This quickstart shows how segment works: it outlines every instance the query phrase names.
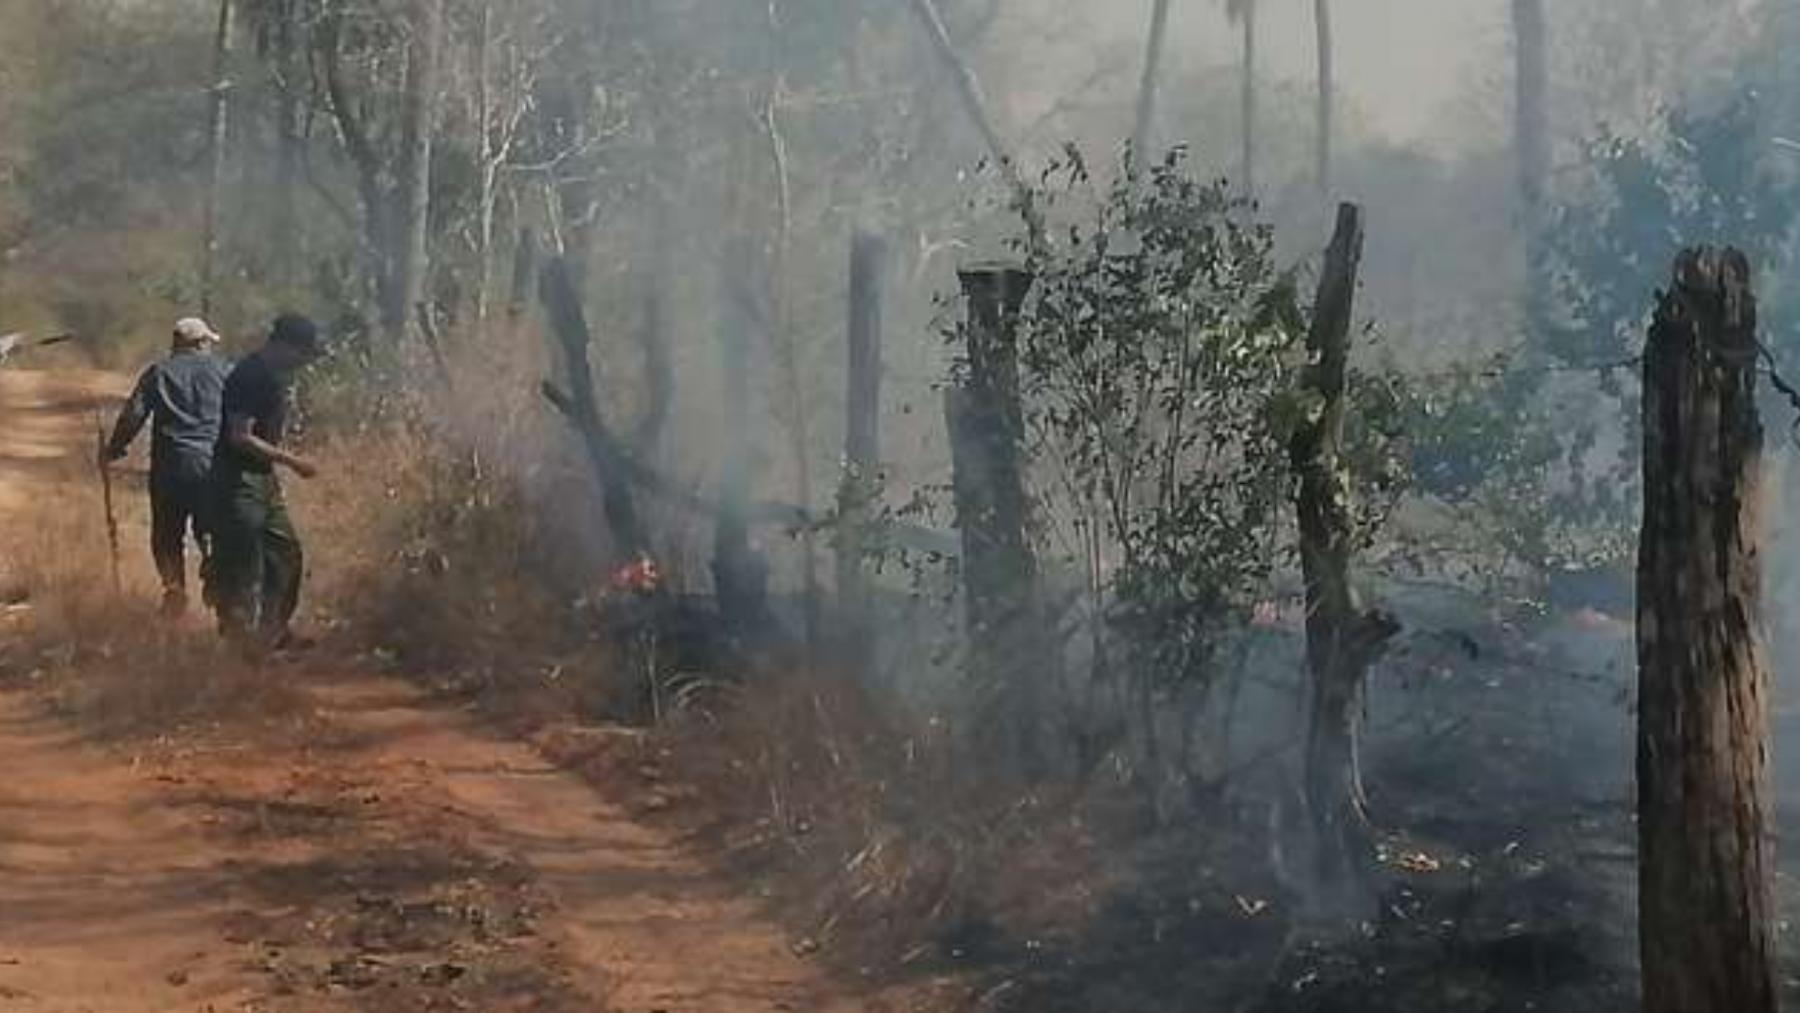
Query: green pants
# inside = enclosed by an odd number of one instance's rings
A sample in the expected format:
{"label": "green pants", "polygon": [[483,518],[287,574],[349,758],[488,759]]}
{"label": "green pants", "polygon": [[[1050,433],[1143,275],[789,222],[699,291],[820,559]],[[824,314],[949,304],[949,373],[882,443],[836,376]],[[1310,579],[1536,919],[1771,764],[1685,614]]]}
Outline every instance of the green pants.
{"label": "green pants", "polygon": [[284,636],[298,603],[303,570],[302,548],[285,506],[279,482],[272,473],[224,473],[216,476],[216,503],[213,570],[216,585],[212,594],[223,634],[231,639],[273,646]]}

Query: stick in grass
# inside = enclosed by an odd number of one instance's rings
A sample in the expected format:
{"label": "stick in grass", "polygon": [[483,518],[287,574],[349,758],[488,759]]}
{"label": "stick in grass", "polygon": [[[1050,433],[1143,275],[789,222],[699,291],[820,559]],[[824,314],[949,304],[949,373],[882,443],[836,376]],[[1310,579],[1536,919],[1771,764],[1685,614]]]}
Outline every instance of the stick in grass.
{"label": "stick in grass", "polygon": [[116,595],[122,593],[121,558],[119,530],[114,503],[111,473],[105,454],[107,440],[102,409],[95,407],[96,452],[95,459],[99,473],[101,486],[108,540],[110,569],[113,590]]}

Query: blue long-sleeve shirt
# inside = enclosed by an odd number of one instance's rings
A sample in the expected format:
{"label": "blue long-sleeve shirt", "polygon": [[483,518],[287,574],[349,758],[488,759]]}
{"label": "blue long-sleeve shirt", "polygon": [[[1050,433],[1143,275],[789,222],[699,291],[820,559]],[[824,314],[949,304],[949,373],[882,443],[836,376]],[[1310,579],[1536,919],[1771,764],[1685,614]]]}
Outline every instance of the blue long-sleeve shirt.
{"label": "blue long-sleeve shirt", "polygon": [[222,392],[230,363],[205,350],[180,350],[145,369],[117,420],[109,447],[114,455],[120,457],[148,421],[154,419],[151,458],[152,472],[202,475],[209,469],[220,431]]}

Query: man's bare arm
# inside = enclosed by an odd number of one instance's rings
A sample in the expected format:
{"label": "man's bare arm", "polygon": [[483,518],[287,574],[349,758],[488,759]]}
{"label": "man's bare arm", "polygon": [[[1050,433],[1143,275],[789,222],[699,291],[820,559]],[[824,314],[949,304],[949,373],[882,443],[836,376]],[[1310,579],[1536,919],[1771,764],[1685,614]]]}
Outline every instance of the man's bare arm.
{"label": "man's bare arm", "polygon": [[312,463],[257,436],[254,431],[254,420],[251,416],[233,415],[227,421],[228,442],[236,450],[276,465],[287,467],[303,478],[312,478],[318,471]]}

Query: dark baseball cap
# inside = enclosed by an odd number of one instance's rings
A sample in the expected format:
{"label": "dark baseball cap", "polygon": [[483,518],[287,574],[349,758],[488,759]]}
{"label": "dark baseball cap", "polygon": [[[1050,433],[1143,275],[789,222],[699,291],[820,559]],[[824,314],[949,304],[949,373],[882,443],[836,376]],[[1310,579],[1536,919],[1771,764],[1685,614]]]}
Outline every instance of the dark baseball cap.
{"label": "dark baseball cap", "polygon": [[274,321],[269,336],[271,342],[285,345],[309,358],[317,358],[325,352],[317,325],[307,317],[297,314],[283,314]]}

